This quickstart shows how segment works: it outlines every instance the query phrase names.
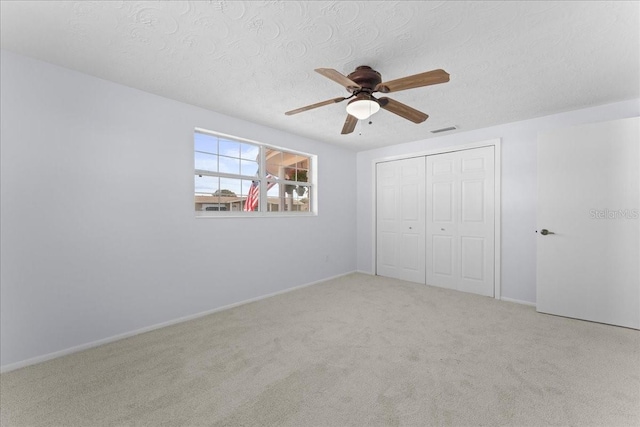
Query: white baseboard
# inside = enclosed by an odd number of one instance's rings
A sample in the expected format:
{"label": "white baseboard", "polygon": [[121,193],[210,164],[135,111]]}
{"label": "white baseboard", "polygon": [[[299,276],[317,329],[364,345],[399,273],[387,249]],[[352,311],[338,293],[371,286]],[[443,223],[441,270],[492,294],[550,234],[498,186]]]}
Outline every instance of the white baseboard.
{"label": "white baseboard", "polygon": [[8,372],[47,361],[64,356],[89,349],[151,331],[184,322],[192,320],[218,312],[226,310],[250,303],[318,284],[354,273],[355,271],[337,275],[272,293],[231,304],[202,312],[153,325],[102,339],[83,344],[21,361],[0,366],[0,373]]}
{"label": "white baseboard", "polygon": [[529,306],[536,307],[536,303],[520,300],[510,298],[506,297],[501,297],[500,300],[508,302],[516,303],[518,304],[525,305]]}
{"label": "white baseboard", "polygon": [[354,272],[367,275],[372,276],[373,276],[376,274],[370,271],[357,270]]}

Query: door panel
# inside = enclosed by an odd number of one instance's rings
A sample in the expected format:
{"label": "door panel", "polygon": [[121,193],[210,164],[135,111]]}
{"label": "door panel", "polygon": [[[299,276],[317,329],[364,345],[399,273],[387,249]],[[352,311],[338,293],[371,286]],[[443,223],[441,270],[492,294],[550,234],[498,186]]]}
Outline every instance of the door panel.
{"label": "door panel", "polygon": [[484,222],[484,180],[477,180],[471,181],[467,180],[462,182],[461,202],[462,206],[462,222]]}
{"label": "door panel", "polygon": [[427,284],[490,296],[494,296],[494,217],[495,186],[494,169],[494,148],[491,146],[474,149],[436,155],[427,157],[427,202],[428,206],[426,228],[427,255],[426,272]]}
{"label": "door panel", "polygon": [[432,184],[433,191],[433,195],[431,199],[431,205],[433,212],[433,217],[435,221],[442,222],[453,222],[453,182],[437,182]]}
{"label": "door panel", "polygon": [[484,163],[484,159],[481,157],[476,157],[474,158],[462,159],[462,172],[483,171],[485,168]]}
{"label": "door panel", "polygon": [[377,274],[420,283],[425,283],[425,248],[424,244],[425,220],[425,196],[424,192],[425,172],[425,161],[424,157],[380,163],[376,167],[376,185],[377,193],[376,204],[377,252]]}
{"label": "door panel", "polygon": [[395,242],[396,237],[395,233],[385,232],[378,233],[378,268],[381,269],[391,268],[395,268],[396,262],[396,256],[395,251],[397,246]]}
{"label": "door panel", "polygon": [[418,193],[417,184],[410,184],[402,186],[402,195],[401,199],[402,207],[402,212],[403,220],[408,221],[417,221],[420,213],[419,204],[420,203],[417,197],[416,197]]}
{"label": "door panel", "polygon": [[432,239],[433,243],[431,251],[433,263],[432,268],[434,276],[440,280],[452,280],[454,268],[453,239],[451,236],[436,235]]}
{"label": "door panel", "polygon": [[547,229],[556,234],[538,235],[537,252],[537,310],[541,312],[640,329],[640,173],[640,118],[632,118],[551,131],[538,137],[538,230]]}
{"label": "door panel", "polygon": [[388,188],[382,188],[381,192],[379,196],[382,199],[380,205],[379,203],[380,208],[378,212],[379,217],[384,220],[394,220],[395,210],[395,188]]}
{"label": "door panel", "polygon": [[469,279],[482,281],[484,278],[484,253],[485,243],[483,238],[471,237],[461,237],[462,249],[461,253],[462,261],[462,277],[465,279]]}
{"label": "door panel", "polygon": [[433,163],[432,175],[436,176],[437,175],[449,174],[453,172],[453,160],[441,159],[438,161]]}
{"label": "door panel", "polygon": [[419,273],[423,270],[423,260],[418,258],[418,254],[421,253],[420,247],[422,243],[419,236],[415,234],[402,234],[402,243],[400,246],[402,253],[400,260],[403,269],[413,271]]}

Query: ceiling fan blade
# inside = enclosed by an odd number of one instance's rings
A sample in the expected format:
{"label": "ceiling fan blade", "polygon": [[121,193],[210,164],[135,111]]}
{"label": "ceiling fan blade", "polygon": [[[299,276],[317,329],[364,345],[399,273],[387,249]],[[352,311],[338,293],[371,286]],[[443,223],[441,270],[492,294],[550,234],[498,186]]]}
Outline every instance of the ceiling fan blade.
{"label": "ceiling fan blade", "polygon": [[420,123],[425,121],[429,117],[428,115],[417,110],[404,104],[394,100],[386,97],[378,98],[378,100],[380,107],[415,123]]}
{"label": "ceiling fan blade", "polygon": [[348,134],[353,132],[358,121],[358,119],[357,118],[353,116],[348,114],[343,127],[341,134]]}
{"label": "ceiling fan blade", "polygon": [[285,115],[292,115],[309,110],[323,106],[341,102],[349,98],[343,97],[339,97],[337,98],[336,98],[317,103],[286,112]]}
{"label": "ceiling fan blade", "polygon": [[440,69],[430,71],[402,78],[386,82],[379,83],[374,90],[384,93],[394,92],[409,89],[448,82],[450,78],[449,74],[445,71]]}
{"label": "ceiling fan blade", "polygon": [[348,89],[349,91],[353,91],[355,89],[359,89],[362,87],[350,79],[334,69],[326,68],[319,68],[314,70],[324,76],[334,81]]}

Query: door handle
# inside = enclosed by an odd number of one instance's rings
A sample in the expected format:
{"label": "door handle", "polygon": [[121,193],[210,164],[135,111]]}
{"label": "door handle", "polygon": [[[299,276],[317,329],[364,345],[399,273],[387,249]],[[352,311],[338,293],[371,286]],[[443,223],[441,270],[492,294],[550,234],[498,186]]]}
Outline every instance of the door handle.
{"label": "door handle", "polygon": [[540,234],[544,235],[555,234],[554,232],[550,232],[550,231],[546,229],[542,229],[540,233]]}

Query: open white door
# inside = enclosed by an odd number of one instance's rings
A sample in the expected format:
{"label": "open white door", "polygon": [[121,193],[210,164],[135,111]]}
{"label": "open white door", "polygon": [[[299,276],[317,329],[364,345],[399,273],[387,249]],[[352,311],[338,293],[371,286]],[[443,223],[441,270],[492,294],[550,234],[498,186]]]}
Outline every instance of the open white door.
{"label": "open white door", "polygon": [[540,135],[538,139],[538,187],[537,310],[541,312],[640,329],[640,174],[640,117],[557,130]]}

